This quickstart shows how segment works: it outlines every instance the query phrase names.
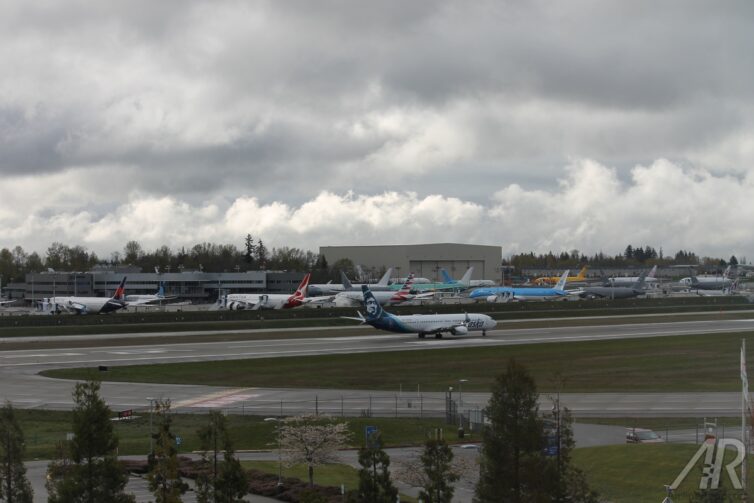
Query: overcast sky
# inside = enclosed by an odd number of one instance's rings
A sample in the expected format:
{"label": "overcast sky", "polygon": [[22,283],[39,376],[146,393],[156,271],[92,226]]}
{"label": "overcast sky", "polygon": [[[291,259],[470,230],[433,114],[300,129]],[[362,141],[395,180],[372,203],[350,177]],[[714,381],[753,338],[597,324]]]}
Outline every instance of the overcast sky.
{"label": "overcast sky", "polygon": [[722,256],[754,256],[754,59],[751,55],[754,29],[754,2],[477,1],[473,2],[409,1],[128,1],[118,2],[9,0],[0,3],[0,245],[43,252],[52,241],[80,244],[105,256],[135,238],[148,250],[163,244],[175,247],[206,241],[240,244],[248,232],[271,246],[290,245],[316,250],[320,245],[441,242],[446,241],[502,245],[504,252],[566,250],[618,252],[629,243]]}

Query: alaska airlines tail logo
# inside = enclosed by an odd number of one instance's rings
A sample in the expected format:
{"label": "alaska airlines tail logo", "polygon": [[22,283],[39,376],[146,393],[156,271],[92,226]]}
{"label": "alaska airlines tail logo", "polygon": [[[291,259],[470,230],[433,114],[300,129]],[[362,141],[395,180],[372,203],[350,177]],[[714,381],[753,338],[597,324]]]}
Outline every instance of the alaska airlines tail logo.
{"label": "alaska airlines tail logo", "polygon": [[362,285],[362,290],[364,298],[365,307],[367,315],[367,320],[375,320],[379,318],[382,314],[382,309],[379,303],[369,289],[367,285]]}

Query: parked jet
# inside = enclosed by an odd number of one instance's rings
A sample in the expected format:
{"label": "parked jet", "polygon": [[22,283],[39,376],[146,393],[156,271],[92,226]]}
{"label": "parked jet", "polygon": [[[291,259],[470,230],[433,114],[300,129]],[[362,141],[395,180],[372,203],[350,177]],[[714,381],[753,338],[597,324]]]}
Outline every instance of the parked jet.
{"label": "parked jet", "polygon": [[681,285],[692,290],[723,290],[727,288],[730,288],[734,280],[731,277],[731,266],[728,266],[725,270],[722,276],[704,276],[698,277],[692,274],[690,277],[682,278],[679,282]]}
{"label": "parked jet", "polygon": [[573,291],[572,293],[582,298],[598,298],[621,299],[633,298],[646,293],[644,289],[645,284],[646,272],[643,272],[632,286],[596,286],[586,287]]}
{"label": "parked jet", "polygon": [[249,309],[253,310],[264,309],[284,309],[298,307],[304,304],[306,295],[307,287],[311,274],[307,273],[304,277],[296,290],[293,294],[228,294],[221,296],[218,300],[219,307],[232,310]]}
{"label": "parked jet", "polygon": [[126,302],[122,299],[126,281],[126,276],[121,281],[113,296],[109,298],[105,297],[83,297],[73,296],[45,298],[39,304],[40,309],[51,314],[58,314],[64,311],[76,314],[104,314],[113,312],[126,307]]}
{"label": "parked jet", "polygon": [[155,294],[147,295],[142,294],[126,295],[123,300],[127,303],[127,306],[139,306],[159,304],[162,302],[169,300],[176,299],[178,296],[165,296],[165,291],[164,282],[160,281],[157,292]]}
{"label": "parked jet", "polygon": [[496,327],[496,321],[487,315],[466,313],[462,314],[410,315],[394,315],[385,311],[372,293],[367,285],[363,285],[362,290],[365,300],[366,318],[359,312],[359,318],[346,318],[359,321],[363,324],[368,324],[378,329],[400,333],[417,333],[419,338],[425,338],[427,334],[434,334],[437,339],[441,338],[445,332],[453,335],[465,335],[472,331],[481,331],[484,337],[487,331]]}
{"label": "parked jet", "polygon": [[[409,275],[399,291],[382,291],[372,292],[373,297],[382,305],[397,305],[415,299],[430,298],[434,296],[432,292],[417,294],[411,293],[413,286],[413,276]],[[333,301],[337,307],[341,307],[356,306],[364,304],[364,295],[362,291],[344,291],[335,295]]]}
{"label": "parked jet", "polygon": [[[491,280],[481,279],[483,280],[476,280],[470,279],[468,287],[470,288],[491,287],[496,286],[495,282]],[[442,275],[443,279],[445,283],[457,283],[459,281],[453,280],[446,269],[442,268],[440,271]],[[473,267],[471,269],[473,272]]]}
{"label": "parked jet", "polygon": [[[576,276],[570,276],[566,278],[566,283],[571,282],[581,282],[586,281],[586,271],[588,270],[588,266],[584,266]],[[560,280],[560,276],[551,276],[549,277],[542,277],[536,278],[533,282],[538,285],[552,284],[556,284]]]}
{"label": "parked jet", "polygon": [[[473,267],[469,267],[469,268],[460,280],[453,280],[446,272],[446,277],[449,281],[419,284],[414,284],[412,291],[417,292],[455,291],[460,291],[468,289],[470,286],[470,279],[474,269]],[[393,284],[389,286],[391,290],[400,290],[400,285]]]}
{"label": "parked jet", "polygon": [[526,301],[529,300],[556,300],[561,299],[565,300],[570,293],[564,289],[567,279],[569,271],[567,269],[553,288],[527,287],[502,287],[480,288],[474,290],[470,293],[469,297],[473,299],[485,299],[489,302],[506,302],[514,300]]}
{"label": "parked jet", "polygon": [[[625,277],[615,276],[607,280],[609,285],[618,286],[630,286],[636,283],[639,279],[639,277]],[[645,277],[645,283],[651,288],[655,288],[660,281],[656,278],[657,265],[655,265]]]}
{"label": "parked jet", "polygon": [[[343,271],[341,271],[341,284],[329,282],[325,284],[310,284],[307,290],[308,295],[315,297],[319,296],[334,295],[340,292],[351,290],[359,291],[363,284],[352,284]],[[391,266],[376,284],[368,285],[375,291],[384,291],[389,289],[389,282],[393,269]]]}

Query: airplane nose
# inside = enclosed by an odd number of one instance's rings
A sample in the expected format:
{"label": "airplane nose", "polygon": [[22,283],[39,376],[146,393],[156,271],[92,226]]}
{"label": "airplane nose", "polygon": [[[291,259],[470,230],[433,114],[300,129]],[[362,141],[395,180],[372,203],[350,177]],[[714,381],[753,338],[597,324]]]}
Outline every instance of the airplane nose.
{"label": "airplane nose", "polygon": [[487,329],[491,329],[496,327],[497,321],[489,317],[485,324],[485,328]]}

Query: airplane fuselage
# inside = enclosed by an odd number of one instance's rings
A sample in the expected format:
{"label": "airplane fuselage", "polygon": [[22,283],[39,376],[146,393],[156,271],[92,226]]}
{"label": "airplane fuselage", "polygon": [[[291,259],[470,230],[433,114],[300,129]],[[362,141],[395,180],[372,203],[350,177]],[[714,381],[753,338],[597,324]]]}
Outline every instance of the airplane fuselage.
{"label": "airplane fuselage", "polygon": [[527,300],[556,300],[566,298],[568,293],[564,290],[549,288],[528,288],[506,287],[494,287],[492,288],[480,288],[472,291],[469,297],[475,299],[481,298],[502,297],[506,297],[510,299]]}
{"label": "airplane fuselage", "polygon": [[400,333],[432,334],[447,333],[454,335],[461,335],[473,331],[485,331],[496,327],[496,321],[487,315],[472,313],[468,314],[406,315],[394,315],[386,313],[380,319],[369,322],[374,328]]}
{"label": "airplane fuselage", "polygon": [[68,297],[54,297],[47,299],[44,302],[57,311],[61,309],[79,314],[104,314],[116,311],[125,307],[126,303],[120,300],[106,297],[79,297],[72,296]]}

